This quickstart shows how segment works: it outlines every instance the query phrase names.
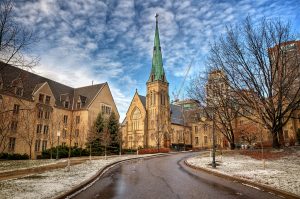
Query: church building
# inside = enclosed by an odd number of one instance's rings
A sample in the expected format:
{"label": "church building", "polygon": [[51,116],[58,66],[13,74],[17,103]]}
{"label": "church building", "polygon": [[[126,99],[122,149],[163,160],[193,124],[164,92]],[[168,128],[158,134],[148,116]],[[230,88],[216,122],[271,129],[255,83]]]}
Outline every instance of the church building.
{"label": "church building", "polygon": [[147,90],[146,96],[140,95],[137,90],[134,95],[123,122],[122,127],[123,148],[128,149],[159,147],[157,148],[165,147],[163,148],[186,146],[191,146],[191,133],[190,128],[185,123],[183,111],[181,106],[170,104],[169,90],[169,86],[163,66],[162,53],[160,42],[158,24],[158,15],[156,15],[156,22],[153,53],[152,62],[152,66],[148,81],[146,83]]}

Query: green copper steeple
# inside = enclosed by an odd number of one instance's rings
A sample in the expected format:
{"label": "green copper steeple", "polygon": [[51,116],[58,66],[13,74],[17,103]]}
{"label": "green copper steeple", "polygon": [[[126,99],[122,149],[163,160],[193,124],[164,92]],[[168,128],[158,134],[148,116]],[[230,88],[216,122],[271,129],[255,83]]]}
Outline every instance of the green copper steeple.
{"label": "green copper steeple", "polygon": [[160,43],[158,25],[158,14],[156,14],[156,25],[154,41],[153,55],[152,62],[152,67],[150,76],[149,81],[160,80],[162,81],[166,81],[163,67],[162,56]]}

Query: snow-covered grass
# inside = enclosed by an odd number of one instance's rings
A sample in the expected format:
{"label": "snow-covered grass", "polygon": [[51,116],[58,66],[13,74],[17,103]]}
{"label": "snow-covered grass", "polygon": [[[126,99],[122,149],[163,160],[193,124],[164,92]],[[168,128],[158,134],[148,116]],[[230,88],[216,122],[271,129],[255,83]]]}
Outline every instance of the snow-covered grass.
{"label": "snow-covered grass", "polygon": [[279,189],[289,192],[293,193],[300,196],[300,180],[299,176],[300,172],[300,164],[299,151],[292,155],[286,156],[279,159],[273,160],[266,160],[265,163],[265,169],[264,169],[262,160],[257,160],[247,156],[236,154],[221,156],[216,156],[217,163],[220,164],[216,169],[212,169],[209,163],[211,163],[211,157],[196,156],[189,159],[186,161],[190,164],[197,167],[201,167],[212,171],[221,173],[227,175],[246,179],[255,182],[263,184]]}
{"label": "snow-covered grass", "polygon": [[[59,161],[52,159],[53,160],[48,159],[46,160],[13,160],[5,161],[7,160],[1,161],[0,162],[0,173],[3,172],[11,171],[13,170],[17,170],[29,168],[38,167],[53,164],[55,164]],[[67,161],[65,160],[58,160],[61,161]]]}
{"label": "snow-covered grass", "polygon": [[[67,172],[65,168],[49,171],[39,174],[29,175],[23,178],[15,179],[0,181],[0,193],[1,199],[11,199],[13,198],[18,199],[31,198],[29,199],[38,198],[52,198],[57,196],[71,189],[75,186],[90,178],[98,172],[102,168],[111,163],[118,161],[132,158],[137,156],[122,156],[118,157],[111,157],[106,160],[104,159],[88,161],[84,162],[84,163],[72,166],[70,172]],[[139,155],[139,157],[145,157],[150,155]]]}

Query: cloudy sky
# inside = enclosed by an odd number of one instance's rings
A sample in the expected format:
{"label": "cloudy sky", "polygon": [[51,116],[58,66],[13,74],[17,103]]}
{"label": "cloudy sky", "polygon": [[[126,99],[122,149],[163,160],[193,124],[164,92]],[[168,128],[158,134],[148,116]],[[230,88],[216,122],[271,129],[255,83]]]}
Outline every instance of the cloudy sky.
{"label": "cloudy sky", "polygon": [[40,64],[33,70],[37,73],[73,87],[79,87],[89,85],[93,82],[97,83],[108,82],[120,113],[122,122],[136,88],[140,94],[145,95],[146,82],[149,76],[151,64],[155,23],[155,13],[159,13],[159,26],[164,66],[170,86],[170,97],[173,98],[172,92],[176,92],[179,88],[186,70],[192,59],[194,59],[189,75],[192,75],[203,69],[210,41],[224,32],[225,25],[230,23],[235,24],[249,15],[257,20],[264,16],[268,18],[279,17],[284,20],[288,20],[293,24],[293,28],[299,32],[300,24],[300,0],[197,0],[191,1],[167,0],[73,0],[15,0],[15,13],[16,19],[36,32],[41,39],[32,52],[40,57]]}

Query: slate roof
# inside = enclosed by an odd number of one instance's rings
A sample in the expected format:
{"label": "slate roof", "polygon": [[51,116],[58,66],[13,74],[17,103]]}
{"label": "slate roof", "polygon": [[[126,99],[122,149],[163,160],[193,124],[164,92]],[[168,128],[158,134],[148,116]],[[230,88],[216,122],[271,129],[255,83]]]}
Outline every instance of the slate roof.
{"label": "slate roof", "polygon": [[141,95],[138,95],[138,96],[140,99],[145,109],[146,109],[146,97]]}
{"label": "slate roof", "polygon": [[[183,115],[182,111],[181,106],[176,105],[172,104],[170,104],[171,118],[171,123],[173,124],[184,125]],[[146,110],[146,97],[141,95],[138,95],[142,103]]]}
{"label": "slate roof", "polygon": [[22,80],[23,88],[23,94],[22,99],[33,100],[32,95],[39,88],[46,82],[47,82],[55,98],[55,102],[56,106],[63,107],[61,99],[64,98],[69,97],[70,103],[69,109],[72,109],[73,98],[75,103],[77,103],[79,96],[81,100],[85,99],[85,106],[80,108],[86,108],[89,104],[94,98],[99,91],[106,83],[99,84],[83,87],[77,88],[73,88],[69,86],[65,85],[44,77],[38,75],[21,69],[4,63],[0,62],[0,75],[3,81],[3,90],[8,94],[12,94],[12,82],[18,79]]}

